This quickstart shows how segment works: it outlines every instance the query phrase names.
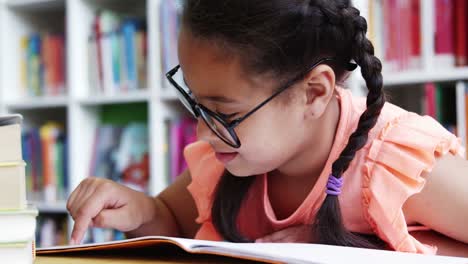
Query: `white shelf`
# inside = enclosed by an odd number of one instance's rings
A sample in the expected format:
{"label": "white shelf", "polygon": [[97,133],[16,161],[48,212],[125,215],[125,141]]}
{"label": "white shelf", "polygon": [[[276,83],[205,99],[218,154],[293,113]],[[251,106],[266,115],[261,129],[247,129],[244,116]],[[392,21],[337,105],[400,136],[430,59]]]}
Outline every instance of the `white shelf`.
{"label": "white shelf", "polygon": [[[453,67],[455,68],[443,69],[434,69],[430,71],[416,70],[412,71],[389,73],[383,73],[384,82],[384,86],[397,86],[404,85],[419,84],[431,82],[454,82],[462,80],[468,80],[468,67]],[[360,72],[352,76],[358,79],[359,85],[365,85],[364,79],[361,77]]]}
{"label": "white shelf", "polygon": [[410,72],[398,73],[384,74],[384,85],[390,86],[412,84],[432,82],[459,81],[457,80],[468,80],[468,67],[462,67],[464,68],[441,69],[435,69],[431,71],[414,71]]}
{"label": "white shelf", "polygon": [[46,96],[42,97],[32,97],[19,100],[8,101],[4,102],[6,107],[11,110],[27,110],[31,109],[50,108],[65,107],[68,105],[69,99],[67,96]]}
{"label": "white shelf", "polygon": [[83,99],[79,100],[80,104],[85,105],[95,105],[112,104],[125,103],[148,102],[151,100],[151,93],[146,89],[140,91],[134,92],[123,93],[114,95],[98,95]]}
{"label": "white shelf", "polygon": [[171,90],[169,89],[163,89],[163,92],[161,94],[161,99],[164,101],[173,101],[178,100],[178,97],[176,93],[175,88]]}
{"label": "white shelf", "polygon": [[43,202],[45,201],[31,201],[32,204],[37,208],[40,213],[61,213],[65,214],[68,213],[66,207],[66,201],[45,202]]}
{"label": "white shelf", "polygon": [[61,8],[65,7],[65,0],[10,0],[6,1],[7,6],[13,9],[21,11],[30,11],[47,10]]}

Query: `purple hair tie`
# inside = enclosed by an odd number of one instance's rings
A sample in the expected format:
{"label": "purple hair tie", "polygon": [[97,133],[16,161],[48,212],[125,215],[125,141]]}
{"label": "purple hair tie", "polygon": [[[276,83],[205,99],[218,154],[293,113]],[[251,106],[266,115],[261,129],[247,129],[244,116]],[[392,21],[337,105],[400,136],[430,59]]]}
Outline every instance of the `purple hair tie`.
{"label": "purple hair tie", "polygon": [[329,195],[333,195],[338,196],[341,192],[341,188],[343,185],[343,177],[337,178],[331,174],[328,179],[326,193]]}

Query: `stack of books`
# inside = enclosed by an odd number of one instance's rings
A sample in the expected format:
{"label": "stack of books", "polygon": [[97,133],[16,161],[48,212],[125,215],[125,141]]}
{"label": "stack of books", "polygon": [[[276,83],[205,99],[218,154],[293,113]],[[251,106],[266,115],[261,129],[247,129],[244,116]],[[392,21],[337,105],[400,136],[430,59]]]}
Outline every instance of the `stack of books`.
{"label": "stack of books", "polygon": [[27,263],[33,263],[35,255],[35,235],[37,210],[27,205],[26,197],[25,176],[25,163],[22,158],[21,143],[21,129],[22,117],[19,115],[0,116],[0,254],[2,263],[16,263],[20,264]]}

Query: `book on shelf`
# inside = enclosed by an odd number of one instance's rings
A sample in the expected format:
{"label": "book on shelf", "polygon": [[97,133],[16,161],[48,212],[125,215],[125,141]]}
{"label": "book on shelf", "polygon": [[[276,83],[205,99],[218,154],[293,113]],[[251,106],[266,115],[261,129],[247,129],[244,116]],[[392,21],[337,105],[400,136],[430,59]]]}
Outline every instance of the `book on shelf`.
{"label": "book on shelf", "polygon": [[124,105],[109,106],[105,107],[100,116],[101,123],[96,127],[89,168],[89,176],[106,178],[121,183],[138,191],[147,192],[148,188],[150,174],[149,171],[149,139],[147,121],[147,112],[145,104],[122,104]]}
{"label": "book on shelf", "polygon": [[148,190],[149,172],[148,128],[145,123],[132,122],[127,125],[115,125],[107,124],[100,126],[96,129],[89,174],[90,176],[106,178],[123,184],[136,190],[144,192]]}
{"label": "book on shelf", "polygon": [[35,235],[37,210],[32,207],[27,205],[26,195],[25,170],[25,163],[22,158],[21,147],[21,132],[22,116],[18,115],[9,115],[7,116],[0,116],[0,153],[0,255],[4,263],[32,263],[34,258],[35,243],[34,239]]}
{"label": "book on shelf", "polygon": [[20,40],[20,48],[21,52],[20,61],[20,70],[21,82],[23,89],[23,95],[36,96],[54,96],[66,94],[65,82],[66,78],[66,67],[65,38],[63,33],[32,33],[24,36]]}
{"label": "book on shelf", "polygon": [[456,100],[457,114],[457,131],[459,136],[462,140],[462,142],[468,151],[468,139],[467,141],[468,124],[467,120],[468,114],[468,82],[464,81],[459,81],[456,85]]}
{"label": "book on shelf", "polygon": [[88,40],[88,66],[89,82],[94,92],[107,94],[109,95],[121,92],[133,91],[146,88],[147,84],[147,62],[148,52],[147,39],[146,20],[142,18],[122,16],[115,12],[108,10],[101,10],[96,13]]}
{"label": "book on shelf", "polygon": [[420,31],[421,27],[420,20],[421,15],[420,0],[406,0],[402,1],[396,0],[383,0],[381,1],[368,1],[369,32],[369,36],[375,47],[376,53],[378,57],[383,59],[385,71],[390,71],[413,70],[422,67],[421,62],[421,35]]}
{"label": "book on shelf", "polygon": [[455,14],[454,5],[455,0],[435,0],[435,65],[441,67],[446,67],[455,66],[455,47],[454,38],[455,20],[453,19]]}
{"label": "book on shelf", "polygon": [[424,92],[421,114],[429,115],[435,119],[448,130],[457,136],[458,134],[457,114],[456,109],[456,88],[454,84],[450,83],[426,83],[424,86],[425,91]]}
{"label": "book on shelf", "polygon": [[160,35],[162,66],[163,73],[167,72],[178,64],[177,46],[179,30],[181,26],[182,1],[178,0],[173,1],[161,1],[159,10],[160,26]]}
{"label": "book on shelf", "polygon": [[36,247],[47,247],[59,245],[67,245],[69,240],[68,239],[68,214],[40,214],[37,219],[36,237]]}
{"label": "book on shelf", "polygon": [[455,36],[455,58],[457,66],[464,66],[468,65],[468,40],[467,42],[468,34],[468,2],[465,0],[454,0],[454,8],[455,16],[454,20],[455,28],[454,32]]}
{"label": "book on shelf", "polygon": [[22,146],[24,159],[28,165],[26,166],[27,192],[30,200],[38,201],[53,202],[65,200],[68,193],[68,145],[66,132],[62,123],[49,121],[38,127],[32,126],[26,126],[23,131],[22,136]]}
{"label": "book on shelf", "polygon": [[119,230],[106,228],[90,228],[86,233],[84,238],[83,241],[90,243],[102,243],[112,241],[116,241],[125,239],[125,234]]}
{"label": "book on shelf", "polygon": [[425,84],[404,86],[400,87],[395,87],[386,91],[389,102],[393,103],[409,111],[417,113],[421,115],[426,115],[430,116],[439,122],[449,131],[459,136],[458,129],[459,125],[457,122],[457,93],[455,84],[451,83],[434,83],[430,82]]}
{"label": "book on shelf", "polygon": [[[292,243],[231,243],[158,236],[149,236],[112,242],[43,248],[36,250],[39,257],[58,256],[64,262],[72,263],[73,257],[80,258],[80,263],[96,263],[93,261],[102,260],[123,259],[132,260],[132,263],[147,263],[151,260],[156,261],[162,258],[177,261],[178,257],[189,256],[203,263],[203,255],[207,259],[211,256],[225,257],[225,261],[229,258],[238,262],[250,260],[265,263],[346,263],[353,259],[362,263],[466,263],[467,259],[463,258],[436,256],[398,252],[316,244]],[[219,262],[223,262],[222,258],[218,258]]]}
{"label": "book on shelf", "polygon": [[169,164],[168,168],[171,182],[175,180],[177,176],[181,174],[187,167],[187,166],[183,152],[185,147],[189,144],[196,141],[196,128],[197,124],[196,120],[190,117],[184,117],[179,119],[168,122],[169,130],[168,128],[169,134],[168,143],[167,156],[166,160]]}
{"label": "book on shelf", "polygon": [[[418,70],[425,66],[422,62],[422,30],[426,25],[421,25],[421,19],[423,15],[421,0],[366,0],[366,7],[369,26],[369,37],[374,45],[377,57],[383,59],[385,72]],[[468,28],[468,8],[466,0],[433,0],[433,7],[434,30],[433,34],[434,42],[434,67],[443,69],[458,66],[467,66],[468,46],[467,42]]]}

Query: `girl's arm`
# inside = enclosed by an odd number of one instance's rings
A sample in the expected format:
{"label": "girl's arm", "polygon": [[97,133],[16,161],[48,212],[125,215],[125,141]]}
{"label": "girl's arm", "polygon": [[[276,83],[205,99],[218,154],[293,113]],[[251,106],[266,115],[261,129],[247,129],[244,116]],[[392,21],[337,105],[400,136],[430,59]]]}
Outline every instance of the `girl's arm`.
{"label": "girl's arm", "polygon": [[70,243],[75,244],[81,242],[86,231],[89,226],[116,229],[126,232],[128,236],[158,235],[173,236],[193,237],[199,225],[194,221],[197,215],[196,205],[186,187],[192,181],[188,170],[180,175],[177,180],[157,197],[152,197],[107,179],[89,177],[82,181],[69,197],[67,204],[68,211],[75,221],[72,232]]}
{"label": "girl's arm", "polygon": [[419,231],[411,232],[411,235],[415,237],[419,242],[430,245],[436,245],[438,249],[437,251],[437,255],[451,256],[462,257],[468,258],[468,244],[463,243],[453,239],[431,230],[432,231]]}
{"label": "girl's arm", "polygon": [[426,183],[423,189],[420,193],[414,195],[408,199],[403,208],[404,215],[408,223],[413,222],[419,223],[447,236],[462,242],[468,243],[468,226],[467,222],[468,216],[468,161],[458,156],[446,155],[437,160],[432,172],[425,174]]}
{"label": "girl's arm", "polygon": [[[135,230],[125,233],[129,237],[133,237],[149,235],[165,235],[192,238],[194,237],[199,227],[195,220],[198,214],[195,203],[187,188],[191,181],[191,177],[189,171],[187,170],[177,177],[176,181],[172,184],[159,195],[154,198],[155,210],[153,217],[154,220],[147,223]],[[164,226],[164,230],[160,229]]]}

